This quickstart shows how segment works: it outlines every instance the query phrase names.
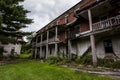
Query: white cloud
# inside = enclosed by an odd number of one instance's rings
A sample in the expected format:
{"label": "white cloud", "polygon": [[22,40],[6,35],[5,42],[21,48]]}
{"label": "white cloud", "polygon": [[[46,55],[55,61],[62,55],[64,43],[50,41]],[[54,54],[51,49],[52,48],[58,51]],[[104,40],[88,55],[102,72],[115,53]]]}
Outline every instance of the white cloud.
{"label": "white cloud", "polygon": [[30,19],[31,18],[34,19],[34,23],[31,24],[31,26],[30,24],[28,28],[22,30],[27,31],[37,31],[46,25],[51,21],[61,14],[67,10],[71,7],[73,6],[80,1],[82,0],[68,0],[70,1],[66,0],[25,0],[25,2],[23,2],[24,8],[32,12],[27,15]]}

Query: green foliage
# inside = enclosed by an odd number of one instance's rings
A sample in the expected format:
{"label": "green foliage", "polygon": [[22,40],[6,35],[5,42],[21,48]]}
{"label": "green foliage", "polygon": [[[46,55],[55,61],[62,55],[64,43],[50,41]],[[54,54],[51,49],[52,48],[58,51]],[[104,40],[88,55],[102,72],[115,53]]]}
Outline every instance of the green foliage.
{"label": "green foliage", "polygon": [[22,52],[23,53],[31,53],[31,51],[32,45],[30,44],[26,43],[22,45],[22,50],[21,48]]}
{"label": "green foliage", "polygon": [[75,62],[79,64],[90,65],[92,65],[92,56],[91,55],[87,55],[85,56],[76,58]]}
{"label": "green foliage", "polygon": [[56,64],[62,61],[62,59],[61,58],[57,56],[57,57],[52,56],[47,58],[47,62],[50,64]]}
{"label": "green foliage", "polygon": [[72,70],[65,68],[55,66],[46,64],[47,63],[41,63],[38,61],[31,61],[27,62],[21,62],[19,63],[6,65],[0,66],[0,80],[113,80],[107,77],[100,76],[92,74],[86,73],[81,72]]}
{"label": "green foliage", "polygon": [[[22,2],[25,0],[0,0],[0,34],[6,37],[7,39],[9,35],[10,36],[13,37],[18,36],[22,36],[30,34],[28,33],[30,32],[26,32],[20,31],[20,29],[28,27],[25,25],[32,23],[32,19],[28,19],[26,15],[28,13],[30,12],[26,10],[25,10],[21,4],[20,6],[20,2]],[[5,39],[8,41],[6,42],[11,42],[15,43],[17,41],[13,41],[13,39],[9,39],[11,40]],[[5,41],[1,39],[0,40],[0,41],[5,43]]]}
{"label": "green foliage", "polygon": [[[16,40],[12,38],[8,38],[3,36],[0,36],[0,41],[4,44],[13,43],[13,44],[17,43],[17,40]],[[8,41],[9,41],[9,42],[8,43]]]}
{"label": "green foliage", "polygon": [[116,61],[113,59],[109,59],[106,58],[102,59],[98,59],[98,66],[100,66],[110,68],[118,68],[119,70],[120,66],[120,61]]}
{"label": "green foliage", "polygon": [[20,55],[19,55],[15,52],[9,55],[7,55],[9,56],[5,58],[9,60],[19,59]]}

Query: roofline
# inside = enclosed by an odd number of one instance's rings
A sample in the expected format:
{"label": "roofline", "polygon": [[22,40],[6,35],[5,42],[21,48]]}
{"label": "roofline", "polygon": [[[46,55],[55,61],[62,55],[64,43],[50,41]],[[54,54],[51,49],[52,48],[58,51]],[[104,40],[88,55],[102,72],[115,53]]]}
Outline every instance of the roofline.
{"label": "roofline", "polygon": [[42,29],[46,27],[51,23],[53,22],[60,17],[73,8],[82,2],[84,0],[82,0],[76,4],[72,7],[67,10],[57,17],[51,21],[46,25],[40,29],[35,33],[37,33]]}

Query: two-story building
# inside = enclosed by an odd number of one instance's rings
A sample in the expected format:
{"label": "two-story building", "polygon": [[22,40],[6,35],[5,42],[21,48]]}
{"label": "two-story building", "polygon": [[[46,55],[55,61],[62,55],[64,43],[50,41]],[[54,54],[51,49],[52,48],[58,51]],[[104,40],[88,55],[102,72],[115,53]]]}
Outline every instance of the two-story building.
{"label": "two-story building", "polygon": [[120,58],[120,1],[118,0],[83,0],[59,16],[48,24],[38,31],[36,36],[34,37],[32,41],[33,53],[34,58],[46,58],[50,56],[56,56],[58,55],[63,56],[68,55],[71,59],[72,55],[82,56],[86,54],[86,53],[90,53],[93,57],[93,62],[95,63],[97,62],[97,58],[111,57],[112,58]]}

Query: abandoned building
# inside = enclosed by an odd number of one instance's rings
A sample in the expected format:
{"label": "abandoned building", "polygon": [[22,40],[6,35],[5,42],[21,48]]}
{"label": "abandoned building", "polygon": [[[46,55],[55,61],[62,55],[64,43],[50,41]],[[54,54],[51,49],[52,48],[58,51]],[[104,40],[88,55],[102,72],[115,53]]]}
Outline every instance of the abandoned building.
{"label": "abandoned building", "polygon": [[[15,53],[16,54],[20,55],[21,51],[22,44],[18,43],[8,43],[0,42],[0,51],[2,54],[0,55],[5,56],[9,56]],[[11,36],[9,36],[7,37],[12,38],[18,41],[23,41],[22,36],[13,36],[15,37]],[[1,35],[1,36],[6,37],[5,35]]]}
{"label": "abandoned building", "polygon": [[87,53],[91,54],[93,56],[93,60],[96,61],[96,58],[103,58],[107,56],[111,57],[112,58],[120,58],[120,0],[83,0],[59,16],[41,29],[37,32],[35,37],[31,40],[32,44],[33,57],[36,58],[46,58],[50,56],[55,56],[59,55],[61,56],[69,54],[69,57],[72,57],[72,55],[82,56]]}

